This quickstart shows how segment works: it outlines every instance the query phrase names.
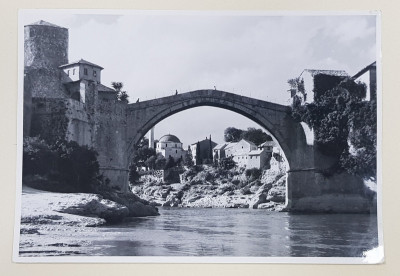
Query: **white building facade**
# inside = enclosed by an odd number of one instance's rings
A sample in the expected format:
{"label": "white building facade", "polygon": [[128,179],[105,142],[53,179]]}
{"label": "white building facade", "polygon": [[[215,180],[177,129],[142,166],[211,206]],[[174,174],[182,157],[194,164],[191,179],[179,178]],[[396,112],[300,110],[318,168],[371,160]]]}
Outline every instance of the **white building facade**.
{"label": "white building facade", "polygon": [[178,159],[184,160],[186,153],[182,146],[183,145],[179,139],[179,138],[174,135],[169,134],[167,135],[162,136],[156,144],[156,152],[161,154],[166,158],[172,157],[175,161],[180,160]]}
{"label": "white building facade", "polygon": [[221,159],[227,157],[231,157],[238,167],[242,167],[247,169],[256,168],[261,169],[265,167],[269,161],[272,152],[272,148],[270,151],[263,147],[259,148],[253,143],[249,141],[243,139],[238,142],[234,143],[230,143],[220,144],[213,148],[214,156],[214,161],[219,162],[217,161]]}

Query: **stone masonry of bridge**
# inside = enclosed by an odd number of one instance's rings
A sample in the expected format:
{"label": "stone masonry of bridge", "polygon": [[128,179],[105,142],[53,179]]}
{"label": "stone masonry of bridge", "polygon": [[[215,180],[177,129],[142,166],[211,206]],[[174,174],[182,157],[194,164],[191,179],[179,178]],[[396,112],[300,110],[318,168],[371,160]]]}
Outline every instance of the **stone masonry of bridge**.
{"label": "stone masonry of bridge", "polygon": [[203,106],[209,106],[218,107],[238,113],[254,121],[270,132],[278,142],[286,156],[290,168],[287,178],[287,209],[294,211],[316,211],[353,212],[368,211],[370,207],[369,202],[363,195],[363,181],[357,177],[344,173],[327,177],[322,173],[332,166],[335,160],[319,152],[307,135],[310,130],[293,120],[290,114],[290,107],[264,101],[217,90],[199,90],[137,103],[129,104],[126,111],[127,157],[128,163],[135,150],[135,146],[146,133],[160,121],[176,113],[192,108]]}

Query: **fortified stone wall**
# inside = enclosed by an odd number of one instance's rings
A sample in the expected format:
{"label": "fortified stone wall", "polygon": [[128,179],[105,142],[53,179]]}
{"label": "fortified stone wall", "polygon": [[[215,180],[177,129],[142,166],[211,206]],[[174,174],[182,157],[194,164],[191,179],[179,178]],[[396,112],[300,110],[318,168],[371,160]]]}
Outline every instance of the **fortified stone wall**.
{"label": "fortified stone wall", "polygon": [[70,99],[37,98],[36,98],[32,98],[32,107],[33,113],[31,131],[31,136],[39,136],[46,140],[51,142],[63,139],[75,141],[82,145],[92,146],[92,131],[90,127],[88,118],[83,104],[77,101]]}
{"label": "fortified stone wall", "polygon": [[23,136],[25,137],[30,135],[32,119],[32,96],[31,91],[32,89],[31,82],[28,77],[24,74],[24,85],[23,90],[24,88],[23,101]]}
{"label": "fortified stone wall", "polygon": [[126,119],[126,108],[127,104],[116,101],[98,101],[96,112],[95,114],[96,120],[95,148],[99,154],[98,159],[101,171],[104,175],[110,179],[110,186],[117,187],[123,191],[128,191],[128,160],[126,148],[127,148],[126,129],[127,122]]}
{"label": "fortified stone wall", "polygon": [[60,73],[57,69],[56,71],[44,68],[35,68],[25,67],[25,79],[29,84],[28,89],[24,91],[24,94],[27,93],[33,97],[40,98],[60,98],[58,99],[66,98],[67,91],[60,81]]}

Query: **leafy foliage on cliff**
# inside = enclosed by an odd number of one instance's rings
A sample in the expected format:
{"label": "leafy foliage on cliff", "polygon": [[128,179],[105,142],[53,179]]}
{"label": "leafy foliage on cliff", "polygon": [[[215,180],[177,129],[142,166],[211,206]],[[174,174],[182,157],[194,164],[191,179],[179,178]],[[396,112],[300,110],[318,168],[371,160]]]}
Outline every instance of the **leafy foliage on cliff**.
{"label": "leafy foliage on cliff", "polygon": [[102,177],[99,172],[99,164],[97,160],[97,152],[86,146],[79,146],[76,142],[60,140],[52,144],[50,144],[36,137],[28,137],[24,139],[23,154],[23,176],[25,180],[38,188],[52,191],[67,192],[91,192],[95,190],[97,186],[102,184]]}
{"label": "leafy foliage on cliff", "polygon": [[292,106],[292,115],[295,120],[306,122],[314,131],[315,139],[315,143],[323,153],[337,158],[336,171],[344,170],[350,173],[366,178],[376,179],[376,151],[377,123],[376,100],[366,101],[361,101],[366,93],[366,88],[365,84],[348,79],[339,81],[331,76],[327,79],[325,76],[315,79],[314,90],[314,102],[302,105],[300,99],[295,96]]}
{"label": "leafy foliage on cliff", "polygon": [[250,141],[257,145],[259,145],[265,142],[266,141],[272,141],[272,138],[266,133],[261,130],[263,129],[258,129],[251,127],[250,126],[247,130],[243,130],[232,127],[229,127],[225,129],[224,134],[224,138],[225,142],[237,142],[243,139]]}
{"label": "leafy foliage on cliff", "polygon": [[117,100],[122,102],[125,103],[129,103],[129,96],[126,91],[122,90],[123,86],[123,83],[121,82],[112,82],[111,84],[114,89],[116,90],[117,94]]}

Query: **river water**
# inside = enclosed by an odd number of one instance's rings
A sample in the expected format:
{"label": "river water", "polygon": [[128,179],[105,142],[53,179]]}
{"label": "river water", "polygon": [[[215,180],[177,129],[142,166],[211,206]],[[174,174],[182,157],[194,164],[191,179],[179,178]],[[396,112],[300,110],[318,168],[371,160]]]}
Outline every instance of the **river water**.
{"label": "river water", "polygon": [[378,245],[377,219],[376,215],[358,214],[295,214],[272,212],[263,210],[241,209],[169,208],[159,207],[161,215],[156,217],[136,218],[130,221],[119,225],[102,227],[97,232],[99,238],[92,240],[88,255],[123,256],[267,256],[310,257],[361,257],[364,251],[370,250]]}

